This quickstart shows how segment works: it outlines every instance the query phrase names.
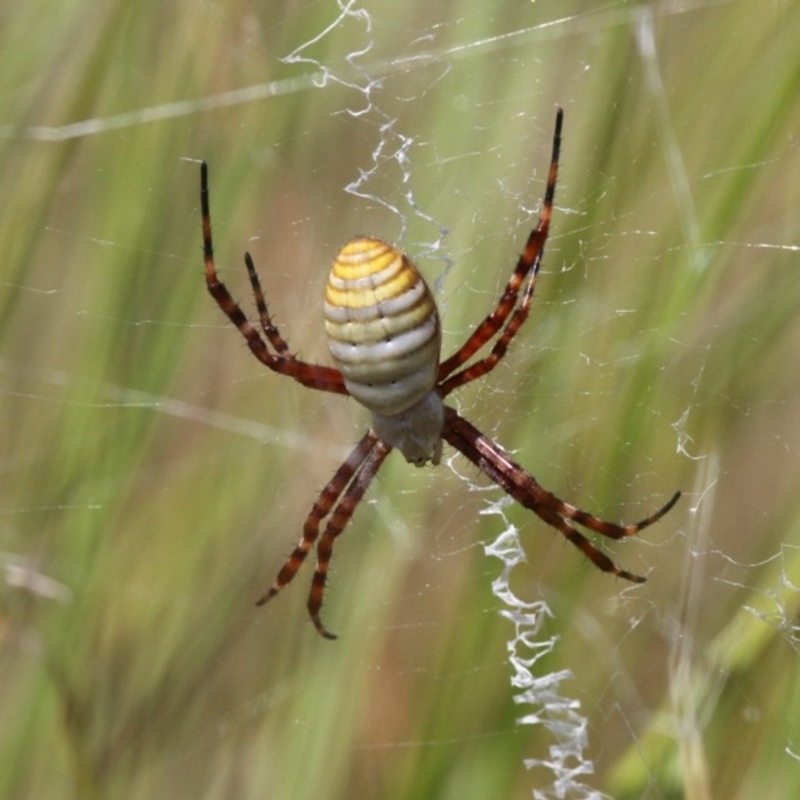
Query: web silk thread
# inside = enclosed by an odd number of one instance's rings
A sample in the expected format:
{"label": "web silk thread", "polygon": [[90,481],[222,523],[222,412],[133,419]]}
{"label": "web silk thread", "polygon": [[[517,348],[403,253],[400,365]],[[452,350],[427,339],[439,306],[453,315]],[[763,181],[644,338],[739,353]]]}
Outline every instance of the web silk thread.
{"label": "web silk thread", "polygon": [[[581,777],[595,773],[593,765],[584,755],[588,744],[587,721],[580,711],[580,701],[561,695],[561,683],[573,676],[568,669],[536,677],[533,670],[537,662],[554,651],[559,636],[543,637],[542,626],[553,614],[544,601],[525,602],[510,590],[509,579],[512,568],[525,560],[525,554],[520,544],[517,530],[509,525],[492,543],[484,546],[485,555],[501,559],[503,566],[501,573],[492,583],[492,592],[506,606],[499,613],[513,624],[515,633],[507,643],[508,659],[512,668],[511,685],[519,691],[512,698],[517,705],[531,707],[531,711],[518,718],[519,725],[542,725],[556,740],[548,749],[548,757],[523,759],[526,770],[541,768],[552,773],[553,781],[547,786],[534,788],[532,796],[538,800],[573,798],[600,800],[606,796],[582,783]],[[501,509],[495,506],[482,513],[500,514],[505,519]]]}

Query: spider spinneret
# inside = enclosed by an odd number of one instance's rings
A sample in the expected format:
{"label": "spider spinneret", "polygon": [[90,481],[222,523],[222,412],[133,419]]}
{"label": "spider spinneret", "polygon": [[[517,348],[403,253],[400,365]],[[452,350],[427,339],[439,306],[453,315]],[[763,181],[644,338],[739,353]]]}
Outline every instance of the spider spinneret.
{"label": "spider spinneret", "polygon": [[[309,614],[318,632],[328,638],[337,638],[322,625],[320,614],[328,568],[336,537],[341,533],[387,455],[396,447],[413,465],[439,464],[443,440],[457,449],[495,483],[550,526],[558,530],[599,569],[638,584],[646,579],[620,568],[577,529],[576,525],[615,540],[631,536],[656,522],[674,506],[681,494],[677,491],[659,511],[634,524],[618,525],[579,509],[546,490],[498,445],[486,437],[443,400],[450,392],[493,371],[528,315],[551,219],[559,163],[563,110],[557,110],[548,178],[540,216],[496,306],[454,354],[440,363],[441,324],[434,298],[418,270],[406,256],[385,242],[371,237],[356,237],[343,246],[332,266],[327,283],[324,310],[329,349],[336,368],[296,360],[270,316],[258,275],[248,252],[244,258],[259,315],[260,331],[252,324],[217,276],[212,243],[207,164],[201,164],[201,203],[205,275],[208,292],[245,339],[250,350],[265,366],[312,389],[352,396],[372,413],[372,425],[320,493],[306,520],[302,536],[272,585],[256,603],[262,606],[291,581],[316,543],[317,562],[307,603]],[[470,364],[470,359],[497,336],[489,353]],[[328,519],[321,536],[319,527]]]}

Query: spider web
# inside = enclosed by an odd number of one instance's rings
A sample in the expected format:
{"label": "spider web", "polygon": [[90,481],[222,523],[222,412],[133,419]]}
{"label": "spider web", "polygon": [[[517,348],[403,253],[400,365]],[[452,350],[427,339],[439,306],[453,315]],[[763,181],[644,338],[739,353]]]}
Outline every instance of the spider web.
{"label": "spider web", "polygon": [[[322,88],[332,81],[352,90],[363,102],[344,111],[355,119],[365,119],[376,131],[377,144],[371,152],[368,167],[358,169],[358,177],[345,186],[345,191],[365,201],[383,208],[398,218],[399,230],[395,240],[403,247],[411,223],[424,229],[432,227],[437,235],[433,241],[414,242],[414,251],[422,257],[444,251],[448,229],[423,211],[415,198],[413,186],[414,163],[411,156],[416,142],[412,135],[403,133],[401,119],[381,109],[381,96],[388,90],[383,81],[371,73],[380,68],[369,59],[373,49],[371,16],[359,3],[338,1],[342,13],[331,26],[285,58],[287,64],[303,64],[318,76],[314,81]],[[534,710],[519,719],[520,724],[544,725],[557,740],[549,749],[549,758],[525,758],[525,767],[543,766],[553,777],[551,788],[534,790],[534,797],[601,797],[582,784],[582,776],[594,771],[585,754],[587,720],[579,712],[580,703],[559,694],[561,681],[571,676],[568,670],[536,677],[532,671],[536,663],[556,647],[556,636],[541,638],[542,623],[552,614],[545,601],[524,602],[511,589],[509,580],[511,569],[526,556],[512,526],[485,547],[486,554],[501,559],[503,571],[492,583],[492,590],[506,608],[502,613],[514,626],[507,647],[509,662],[513,670],[511,685],[518,690],[513,699],[516,704],[531,706]],[[357,21],[363,25],[365,46],[348,54],[344,60],[352,71],[353,79],[341,77],[308,54],[321,38],[339,28],[346,21]],[[444,79],[448,71],[446,50],[432,55],[428,49],[425,56],[434,66],[431,84]],[[387,173],[394,176],[390,181],[390,197],[399,194],[403,204],[396,205],[381,194]],[[434,282],[439,294],[453,261],[450,257],[442,256],[447,267]],[[411,55],[388,64],[392,72],[402,69],[403,62],[416,63],[417,57]],[[493,504],[488,511],[504,518],[499,506]]]}
{"label": "spider web", "polygon": [[[0,554],[5,576],[0,634],[5,664],[2,746],[16,755],[0,782],[6,796],[379,797],[748,797],[768,784],[774,796],[791,796],[800,752],[797,689],[800,511],[798,507],[797,235],[800,24],[784,3],[756,11],[745,0],[650,3],[499,3],[487,9],[326,0],[316,3],[187,7],[171,18],[116,3],[91,18],[66,7],[49,17],[18,7],[7,11],[2,138],[5,248],[0,363],[4,482]],[[439,469],[415,470],[391,456],[337,545],[323,617],[340,641],[319,641],[304,614],[309,568],[265,611],[251,606],[297,538],[313,498],[363,431],[367,415],[353,402],[295,388],[257,365],[202,288],[196,161],[210,162],[216,255],[223,279],[251,313],[240,253],[251,250],[280,330],[301,358],[326,361],[319,301],[328,263],[342,242],[359,232],[381,236],[406,250],[429,279],[443,313],[447,355],[492,307],[542,202],[556,104],[565,108],[565,136],[552,230],[530,318],[495,373],[454,397],[458,409],[558,495],[608,519],[638,520],[681,488],[681,504],[636,540],[607,547],[615,562],[649,578],[638,588],[596,573],[580,554],[448,450]],[[17,41],[48,42],[47,51],[18,52]]]}

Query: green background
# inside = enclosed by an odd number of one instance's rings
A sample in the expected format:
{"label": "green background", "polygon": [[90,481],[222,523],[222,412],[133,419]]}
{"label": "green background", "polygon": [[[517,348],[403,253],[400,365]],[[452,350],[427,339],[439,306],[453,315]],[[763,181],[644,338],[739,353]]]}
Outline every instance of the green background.
{"label": "green background", "polygon": [[[368,423],[354,401],[306,390],[260,366],[204,291],[200,242],[197,160],[210,162],[215,243],[221,276],[251,311],[241,253],[252,251],[280,330],[303,359],[327,363],[320,307],[327,266],[345,239],[366,232],[402,245],[437,289],[449,354],[495,301],[540,206],[556,104],[565,107],[563,158],[551,235],[530,319],[501,368],[454,398],[460,410],[557,494],[609,519],[638,520],[680,488],[685,496],[670,515],[640,538],[610,548],[617,563],[649,579],[636,589],[598,572],[555,533],[517,506],[503,507],[529,557],[511,579],[520,597],[546,600],[553,613],[540,635],[558,642],[534,673],[572,672],[559,689],[588,717],[586,755],[596,772],[580,780],[616,798],[789,797],[796,789],[800,755],[798,676],[800,324],[800,17],[789,3],[498,2],[489,4],[366,1],[345,18],[335,2],[6,2],[0,27],[0,440],[3,490],[0,502],[0,796],[11,798],[524,798],[553,779],[544,769],[525,770],[524,758],[545,758],[558,736],[541,726],[519,725],[505,646],[513,631],[490,587],[501,566],[480,549],[507,527],[499,516],[480,514],[502,495],[448,448],[440,468],[415,470],[393,454],[338,544],[323,617],[339,641],[318,638],[305,615],[309,565],[274,604],[253,608],[298,536],[314,498]],[[358,197],[344,188],[373,167]]]}

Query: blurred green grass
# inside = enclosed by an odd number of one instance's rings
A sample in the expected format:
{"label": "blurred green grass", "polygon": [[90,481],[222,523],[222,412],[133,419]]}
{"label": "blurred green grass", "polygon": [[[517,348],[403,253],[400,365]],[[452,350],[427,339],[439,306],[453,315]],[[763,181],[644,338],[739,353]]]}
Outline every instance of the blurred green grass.
{"label": "blurred green grass", "polygon": [[[791,711],[797,690],[798,479],[797,259],[800,20],[787,9],[734,1],[677,13],[660,4],[653,18],[663,96],[654,91],[635,43],[635,5],[502,4],[482,13],[454,6],[443,20],[428,4],[371,4],[373,49],[360,64],[450,48],[450,57],[391,69],[371,93],[376,109],[360,118],[341,113],[365,98],[335,81],[314,89],[307,67],[278,61],[335,19],[336,4],[179,6],[42,2],[7,6],[1,36],[3,119],[0,328],[3,509],[0,545],[8,576],[1,599],[0,797],[32,797],[530,797],[532,786],[521,759],[544,754],[552,739],[545,730],[516,726],[504,650],[508,629],[489,590],[498,568],[477,547],[500,533],[497,518],[478,516],[487,499],[447,468],[418,472],[391,458],[339,544],[323,618],[342,637],[335,645],[318,640],[304,614],[309,568],[272,606],[257,612],[251,602],[272,579],[318,491],[367,422],[355,403],[307,392],[263,372],[205,293],[201,270],[197,159],[210,161],[217,264],[235,296],[248,300],[241,252],[252,251],[282,333],[305,359],[324,360],[319,300],[328,262],[344,239],[365,231],[402,242],[415,256],[447,226],[446,251],[417,259],[431,280],[441,279],[448,353],[491,307],[541,199],[555,104],[566,107],[565,141],[553,231],[530,323],[492,380],[459,396],[462,411],[507,447],[551,490],[609,518],[638,519],[680,486],[687,494],[675,513],[639,541],[614,548],[615,560],[650,580],[635,593],[599,574],[521,509],[508,508],[530,558],[513,576],[519,594],[547,598],[560,644],[546,667],[574,671],[570,689],[587,715],[595,785],[617,797],[732,797],[794,785],[800,732]],[[408,185],[399,162],[387,159],[367,189],[403,213],[341,191],[369,163],[385,121],[413,140]],[[344,57],[367,41],[363,24],[350,19],[305,53],[355,81]],[[258,102],[204,110],[202,101],[238,87],[299,78],[297,89]],[[189,114],[113,127],[110,120],[177,101],[190,101]],[[102,130],[60,140],[43,129],[98,119]],[[430,224],[403,201],[409,187]],[[475,471],[456,458],[456,472],[476,481]],[[691,208],[677,188],[682,177],[690,188]]]}

